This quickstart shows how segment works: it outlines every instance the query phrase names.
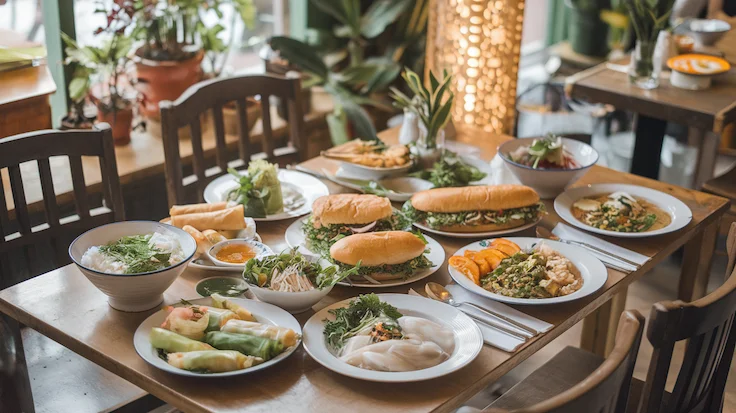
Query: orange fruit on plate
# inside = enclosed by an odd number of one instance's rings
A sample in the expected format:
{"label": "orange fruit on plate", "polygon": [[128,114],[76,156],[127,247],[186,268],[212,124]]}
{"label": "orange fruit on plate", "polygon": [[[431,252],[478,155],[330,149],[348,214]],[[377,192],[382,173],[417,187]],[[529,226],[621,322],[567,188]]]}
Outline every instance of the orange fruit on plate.
{"label": "orange fruit on plate", "polygon": [[466,250],[464,253],[464,257],[468,258],[475,262],[478,265],[481,275],[484,275],[488,273],[492,270],[490,265],[487,260],[481,257],[477,257],[478,251]]}
{"label": "orange fruit on plate", "polygon": [[492,245],[492,249],[493,248],[499,251],[508,256],[511,256],[515,254],[521,250],[519,249],[514,247],[506,244],[504,244],[498,243],[500,244]]}
{"label": "orange fruit on plate", "polygon": [[508,247],[515,252],[511,253],[506,252],[508,251],[503,250],[501,250],[509,255],[512,255],[520,251],[521,251],[521,249],[518,245],[513,242],[506,239],[500,238],[499,239],[495,239],[489,244],[493,247],[498,247],[502,245],[504,245]]}
{"label": "orange fruit on plate", "polygon": [[480,270],[478,266],[474,261],[469,258],[462,256],[454,256],[449,259],[448,264],[470,279],[477,285],[479,285],[480,279]]}
{"label": "orange fruit on plate", "polygon": [[482,258],[488,262],[492,270],[498,267],[500,263],[503,259],[507,258],[507,256],[501,252],[493,248],[492,248],[482,250],[477,253],[476,257]]}

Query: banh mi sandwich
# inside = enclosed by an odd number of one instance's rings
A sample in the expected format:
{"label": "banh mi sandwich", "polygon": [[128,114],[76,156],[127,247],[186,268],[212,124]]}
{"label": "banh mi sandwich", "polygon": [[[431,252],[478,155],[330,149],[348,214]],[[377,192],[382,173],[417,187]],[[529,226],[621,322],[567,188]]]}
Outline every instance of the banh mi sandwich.
{"label": "banh mi sandwich", "polygon": [[373,195],[344,194],[322,196],[313,202],[313,214],[304,224],[303,229],[306,239],[308,248],[318,253],[327,254],[331,245],[342,237],[362,233],[393,230],[404,230],[410,225],[401,212],[393,210],[389,199]]}
{"label": "banh mi sandwich", "polygon": [[415,222],[438,230],[452,232],[479,232],[494,231],[518,227],[538,220],[545,212],[544,205],[537,194],[532,188],[521,185],[498,185],[494,186],[474,186],[432,189],[415,193],[403,208],[404,214]]}
{"label": "banh mi sandwich", "polygon": [[330,248],[331,259],[342,269],[349,269],[359,265],[358,272],[358,278],[363,278],[371,282],[377,282],[398,279],[411,276],[417,270],[428,268],[433,265],[425,255],[425,240],[414,233],[403,231],[384,231],[350,235],[339,240]]}

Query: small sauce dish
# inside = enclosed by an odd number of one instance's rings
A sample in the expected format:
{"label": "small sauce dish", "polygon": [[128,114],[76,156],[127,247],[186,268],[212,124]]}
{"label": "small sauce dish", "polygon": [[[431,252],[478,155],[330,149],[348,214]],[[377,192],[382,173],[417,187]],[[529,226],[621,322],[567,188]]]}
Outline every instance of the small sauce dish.
{"label": "small sauce dish", "polygon": [[268,255],[272,255],[273,251],[266,245],[256,241],[248,239],[233,239],[220,242],[216,244],[207,251],[207,256],[216,266],[236,268],[244,268],[247,261],[253,258],[259,258]]}

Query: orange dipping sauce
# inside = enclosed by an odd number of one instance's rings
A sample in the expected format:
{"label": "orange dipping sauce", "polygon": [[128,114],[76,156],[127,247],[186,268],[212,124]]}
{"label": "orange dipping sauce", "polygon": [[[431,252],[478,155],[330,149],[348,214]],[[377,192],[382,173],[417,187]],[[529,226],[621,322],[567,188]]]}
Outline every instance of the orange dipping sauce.
{"label": "orange dipping sauce", "polygon": [[256,253],[248,245],[240,244],[230,244],[222,247],[215,255],[218,260],[229,263],[237,264],[241,264],[256,256]]}

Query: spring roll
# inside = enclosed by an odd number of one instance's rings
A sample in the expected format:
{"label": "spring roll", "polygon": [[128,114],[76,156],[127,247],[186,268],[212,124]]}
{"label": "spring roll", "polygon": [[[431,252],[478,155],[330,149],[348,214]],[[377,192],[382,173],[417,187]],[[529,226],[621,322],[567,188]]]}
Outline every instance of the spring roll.
{"label": "spring roll", "polygon": [[[202,233],[207,239],[213,245],[226,240],[229,239],[217,231],[212,229],[209,229],[202,232]],[[231,237],[235,239],[235,236]]]}
{"label": "spring roll", "polygon": [[284,348],[290,347],[296,344],[299,337],[296,332],[288,328],[254,322],[239,320],[229,320],[220,330],[224,332],[252,335],[279,341],[283,344]]}
{"label": "spring roll", "polygon": [[223,296],[219,294],[215,293],[211,295],[212,305],[217,308],[223,309],[227,309],[233,312],[237,315],[240,320],[251,321],[257,321],[250,311],[237,304]]}
{"label": "spring roll", "polygon": [[231,208],[215,211],[171,216],[171,225],[181,228],[187,224],[201,231],[209,229],[226,230],[240,230],[246,227],[244,216],[244,209],[243,205],[238,205]]}
{"label": "spring roll", "polygon": [[206,343],[194,340],[188,338],[165,329],[153,327],[150,336],[150,341],[153,347],[164,350],[169,353],[198,351],[211,350],[215,350],[215,348]]}
{"label": "spring roll", "polygon": [[170,217],[181,215],[196,213],[202,213],[223,210],[227,208],[227,202],[211,203],[210,205],[209,203],[192,204],[188,205],[175,205],[170,208]]}
{"label": "spring roll", "polygon": [[180,352],[167,354],[168,362],[171,366],[186,370],[203,370],[212,373],[226,372],[244,369],[264,362],[259,357],[247,356],[236,351],[222,350],[208,350],[206,351]]}
{"label": "spring roll", "polygon": [[206,334],[205,338],[205,342],[220,350],[233,350],[249,356],[259,357],[265,361],[277,356],[283,351],[284,347],[279,341],[253,335],[232,333],[217,331],[213,331]]}
{"label": "spring roll", "polygon": [[224,324],[228,321],[232,319],[238,319],[238,316],[234,312],[227,309],[223,309],[212,307],[207,307],[208,312],[209,316],[209,322],[208,326],[204,332],[219,331]]}
{"label": "spring roll", "polygon": [[206,307],[195,306],[179,307],[169,306],[165,308],[169,313],[160,327],[194,340],[200,340],[204,337],[205,331],[209,324],[209,315]]}
{"label": "spring roll", "polygon": [[186,232],[189,233],[195,240],[197,247],[194,258],[198,258],[204,254],[212,247],[213,243],[201,232],[195,228],[189,225],[185,225],[181,228]]}

